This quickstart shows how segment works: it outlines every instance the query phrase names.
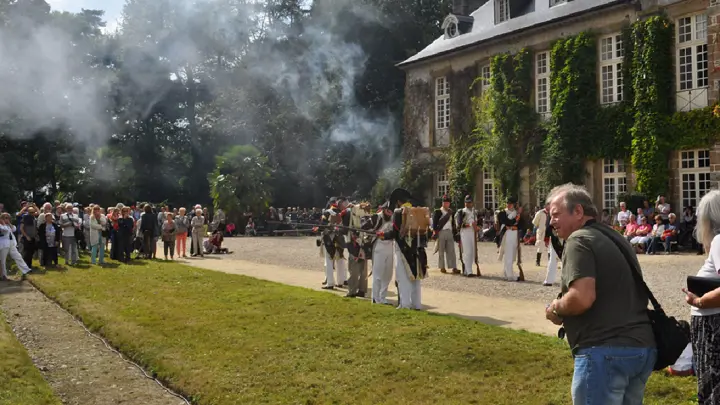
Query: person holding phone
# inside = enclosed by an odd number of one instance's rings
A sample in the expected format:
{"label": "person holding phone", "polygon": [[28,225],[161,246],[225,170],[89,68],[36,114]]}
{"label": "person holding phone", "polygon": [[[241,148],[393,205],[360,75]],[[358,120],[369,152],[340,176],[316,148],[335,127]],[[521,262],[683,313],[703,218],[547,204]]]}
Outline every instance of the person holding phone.
{"label": "person holding phone", "polygon": [[[720,288],[715,289],[700,296],[684,288],[686,302],[691,306],[691,342],[695,360],[698,389],[698,405],[712,405],[720,403],[720,352],[717,348],[720,331]],[[720,281],[720,191],[714,190],[706,194],[701,200],[697,209],[697,224],[696,229],[698,241],[705,247],[708,257],[698,272],[696,277],[707,278],[711,281]]]}

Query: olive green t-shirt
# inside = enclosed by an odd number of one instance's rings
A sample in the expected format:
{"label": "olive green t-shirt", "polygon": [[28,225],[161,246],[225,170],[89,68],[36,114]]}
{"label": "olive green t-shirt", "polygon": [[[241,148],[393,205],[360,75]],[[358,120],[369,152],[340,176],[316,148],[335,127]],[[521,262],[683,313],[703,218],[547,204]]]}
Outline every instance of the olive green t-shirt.
{"label": "olive green t-shirt", "polygon": [[[623,254],[615,243],[600,231],[591,227],[605,225],[595,224],[576,231],[567,239],[562,258],[562,294],[566,293],[574,280],[588,277],[595,278],[596,298],[592,306],[583,314],[576,316],[567,316],[563,319],[566,334],[570,347],[574,350],[598,346],[635,347],[655,347],[655,341],[649,318],[647,314],[648,298],[636,284],[631,272],[632,271]],[[614,232],[612,237],[619,241],[622,247],[630,252],[633,260],[637,261],[637,257],[630,244],[620,235]]]}

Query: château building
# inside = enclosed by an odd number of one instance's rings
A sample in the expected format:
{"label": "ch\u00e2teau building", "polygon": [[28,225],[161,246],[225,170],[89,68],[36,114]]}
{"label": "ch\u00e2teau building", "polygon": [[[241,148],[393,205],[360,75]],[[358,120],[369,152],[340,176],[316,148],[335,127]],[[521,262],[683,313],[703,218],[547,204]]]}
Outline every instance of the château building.
{"label": "ch\u00e2teau building", "polygon": [[[454,125],[454,121],[466,121],[468,109],[452,107],[470,105],[472,97],[486,92],[491,82],[490,60],[496,55],[529,49],[533,65],[531,104],[541,120],[552,120],[551,89],[551,48],[556,41],[583,33],[591,33],[596,45],[597,59],[596,74],[597,108],[605,108],[623,102],[625,81],[623,77],[625,48],[623,31],[634,23],[656,16],[664,16],[674,31],[671,49],[673,64],[672,103],[676,112],[689,112],[702,109],[711,111],[718,98],[720,86],[720,0],[454,0],[452,13],[443,20],[443,35],[418,53],[398,65],[406,74],[406,103],[405,134],[418,144],[417,154],[443,157],[442,152],[460,132],[469,131],[465,124]],[[696,206],[700,198],[720,180],[714,171],[720,171],[720,144],[712,140],[715,134],[709,134],[705,143],[667,151],[667,196],[675,212],[681,212],[683,206]],[[600,209],[614,209],[617,204],[617,197],[636,188],[637,178],[629,157],[607,156],[586,159],[584,181]],[[478,168],[474,183],[476,206],[496,209],[499,204],[492,168]],[[540,204],[544,193],[534,187],[539,165],[525,165],[520,170],[520,185],[517,195],[521,203],[531,206]],[[441,164],[425,197],[429,203],[449,190],[449,177]],[[468,81],[459,77],[480,78],[480,84],[468,91]],[[423,88],[432,89],[425,97],[412,89]]]}

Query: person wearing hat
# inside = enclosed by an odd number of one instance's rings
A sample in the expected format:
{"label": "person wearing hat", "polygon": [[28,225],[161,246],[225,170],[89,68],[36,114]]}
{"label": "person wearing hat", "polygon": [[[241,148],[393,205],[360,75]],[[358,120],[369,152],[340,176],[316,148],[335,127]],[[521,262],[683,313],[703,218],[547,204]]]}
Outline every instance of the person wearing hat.
{"label": "person wearing hat", "polygon": [[476,210],[474,209],[472,197],[466,194],[464,202],[466,207],[458,211],[457,218],[457,226],[460,230],[460,239],[463,270],[464,277],[475,277],[472,267],[473,263],[477,263],[476,256],[477,252],[476,237],[478,230],[477,223],[478,215]]}
{"label": "person wearing hat", "polygon": [[[342,218],[341,214],[345,207],[345,205],[340,198],[333,198],[328,202],[328,207],[323,214],[321,224],[326,225],[323,230],[321,237],[320,244],[324,246],[323,255],[325,262],[325,272],[326,272],[325,285],[321,288],[326,289],[342,288],[346,278],[346,262],[344,257],[345,235],[337,228],[332,225],[342,225]],[[335,283],[335,270],[337,270],[338,275],[337,279],[338,283]]]}
{"label": "person wearing hat", "polygon": [[503,263],[503,267],[505,276],[508,281],[519,281],[514,275],[513,266],[518,250],[519,237],[518,235],[519,221],[520,217],[515,208],[516,201],[512,198],[508,198],[505,210],[501,211],[498,215],[498,223],[500,227],[500,253],[499,258]]}
{"label": "person wearing hat", "polygon": [[377,217],[374,229],[377,236],[373,243],[372,254],[372,302],[379,304],[389,304],[387,300],[387,294],[393,273],[393,258],[395,247],[395,233],[393,225],[393,210],[390,205],[389,200],[380,207]]}
{"label": "person wearing hat", "polygon": [[[393,228],[400,231],[394,233],[395,245],[396,270],[395,274],[398,291],[398,308],[417,309],[422,309],[421,296],[421,282],[427,275],[427,256],[425,250],[427,235],[415,234],[412,229],[408,229],[410,224],[404,223],[406,216],[406,210],[413,208],[411,201],[412,197],[407,190],[399,188],[391,192],[390,206],[397,207],[393,214]],[[384,237],[383,233],[379,233],[378,237]]]}
{"label": "person wearing hat", "polygon": [[434,211],[432,224],[433,230],[433,237],[437,240],[435,246],[435,253],[439,253],[438,266],[442,273],[447,273],[447,268],[452,269],[452,274],[459,274],[460,272],[456,265],[455,247],[454,244],[457,233],[456,223],[453,219],[454,213],[450,206],[450,199],[448,195],[444,195],[442,201],[442,206]]}

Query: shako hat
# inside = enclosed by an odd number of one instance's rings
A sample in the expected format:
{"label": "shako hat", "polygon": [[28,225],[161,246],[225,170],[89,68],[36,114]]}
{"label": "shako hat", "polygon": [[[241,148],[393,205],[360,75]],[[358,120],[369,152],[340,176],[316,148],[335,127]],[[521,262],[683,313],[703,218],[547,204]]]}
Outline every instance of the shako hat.
{"label": "shako hat", "polygon": [[391,194],[389,199],[389,203],[392,208],[396,208],[398,201],[408,202],[412,200],[412,196],[408,190],[401,188],[396,188]]}
{"label": "shako hat", "polygon": [[445,202],[451,202],[451,201],[450,197],[446,194],[444,196],[443,194],[442,201]]}
{"label": "shako hat", "polygon": [[473,201],[472,197],[470,195],[466,195],[464,201],[466,203],[472,203]]}

